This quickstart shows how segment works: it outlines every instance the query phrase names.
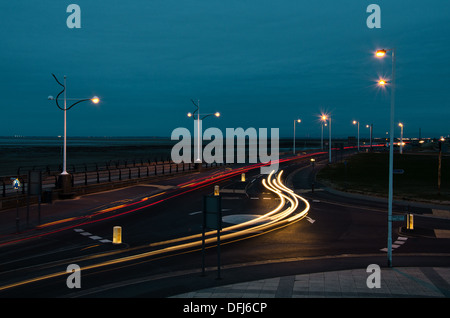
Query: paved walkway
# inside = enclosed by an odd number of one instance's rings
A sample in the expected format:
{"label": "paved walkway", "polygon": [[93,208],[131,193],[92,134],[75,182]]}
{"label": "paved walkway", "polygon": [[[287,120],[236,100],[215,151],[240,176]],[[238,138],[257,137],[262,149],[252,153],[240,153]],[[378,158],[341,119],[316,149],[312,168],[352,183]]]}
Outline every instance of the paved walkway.
{"label": "paved walkway", "polygon": [[172,298],[311,298],[323,297],[332,298],[378,298],[431,297],[435,298],[450,297],[450,268],[420,267],[402,267],[398,268],[380,268],[380,288],[368,288],[367,281],[374,282],[372,272],[367,273],[365,269],[359,269],[316,273],[279,277],[209,288],[177,295]]}

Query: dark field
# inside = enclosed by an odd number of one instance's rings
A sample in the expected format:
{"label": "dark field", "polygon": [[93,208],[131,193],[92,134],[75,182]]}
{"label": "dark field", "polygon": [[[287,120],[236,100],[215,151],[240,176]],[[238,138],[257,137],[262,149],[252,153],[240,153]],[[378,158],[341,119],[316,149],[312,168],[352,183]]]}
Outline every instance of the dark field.
{"label": "dark field", "polygon": [[[436,200],[450,201],[450,156],[446,155],[442,155],[441,171],[441,185],[440,196],[438,193],[438,153],[418,154],[401,154],[396,153],[394,156],[394,169],[404,169],[404,174],[394,174],[393,188],[394,198]],[[383,153],[361,153],[347,159],[347,164],[343,163],[337,163],[323,169],[318,175],[318,180],[339,189],[344,190],[361,193],[370,193],[381,196],[388,197],[389,159],[388,151]]]}

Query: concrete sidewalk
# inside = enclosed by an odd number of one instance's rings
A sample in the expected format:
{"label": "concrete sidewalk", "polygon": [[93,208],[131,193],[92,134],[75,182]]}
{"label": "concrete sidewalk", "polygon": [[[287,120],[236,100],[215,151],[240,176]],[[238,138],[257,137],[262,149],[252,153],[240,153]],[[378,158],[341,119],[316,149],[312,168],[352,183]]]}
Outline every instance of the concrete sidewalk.
{"label": "concrete sidewalk", "polygon": [[325,272],[278,277],[209,288],[177,295],[171,298],[319,298],[412,298],[416,297],[423,298],[437,298],[450,297],[450,268],[440,267],[400,267],[398,268],[381,268],[380,275],[380,288],[368,288],[367,282],[372,272],[367,273],[365,269],[359,269]]}

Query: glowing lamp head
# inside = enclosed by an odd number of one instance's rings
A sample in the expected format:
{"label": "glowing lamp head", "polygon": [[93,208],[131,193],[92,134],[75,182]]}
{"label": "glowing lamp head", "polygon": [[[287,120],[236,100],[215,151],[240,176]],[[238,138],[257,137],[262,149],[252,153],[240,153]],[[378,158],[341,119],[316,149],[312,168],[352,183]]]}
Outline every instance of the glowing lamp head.
{"label": "glowing lamp head", "polygon": [[188,117],[192,117],[193,116],[192,113],[189,112],[187,115]]}
{"label": "glowing lamp head", "polygon": [[299,119],[295,120],[299,123],[302,121]]}
{"label": "glowing lamp head", "polygon": [[98,104],[100,100],[97,96],[94,96],[91,100],[94,104]]}
{"label": "glowing lamp head", "polygon": [[403,124],[401,123],[399,123],[399,127],[403,127]]}
{"label": "glowing lamp head", "polygon": [[357,124],[357,120],[356,122],[354,119],[353,124]]}
{"label": "glowing lamp head", "polygon": [[386,81],[382,79],[380,80],[379,80],[378,84],[382,86],[386,85]]}
{"label": "glowing lamp head", "polygon": [[324,122],[325,121],[327,120],[327,116],[326,115],[322,115],[321,118]]}
{"label": "glowing lamp head", "polygon": [[214,116],[219,117],[220,117],[220,113],[218,112],[217,111],[214,115]]}
{"label": "glowing lamp head", "polygon": [[376,57],[379,57],[380,58],[385,56],[386,52],[386,50],[377,50],[376,53]]}

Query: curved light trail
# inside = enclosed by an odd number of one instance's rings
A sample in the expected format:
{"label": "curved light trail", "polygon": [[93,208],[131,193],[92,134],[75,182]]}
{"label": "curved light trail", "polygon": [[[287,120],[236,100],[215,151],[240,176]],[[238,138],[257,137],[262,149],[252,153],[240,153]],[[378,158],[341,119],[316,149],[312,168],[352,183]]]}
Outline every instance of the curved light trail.
{"label": "curved light trail", "polygon": [[[280,202],[276,208],[254,219],[244,222],[223,228],[220,237],[221,242],[239,240],[254,236],[255,234],[260,235],[277,228],[286,226],[301,219],[306,216],[310,208],[308,201],[295,193],[284,185],[281,180],[282,172],[281,170],[276,177],[273,176],[274,172],[270,173],[268,177],[262,181],[263,186],[280,198]],[[169,246],[150,251],[113,259],[90,265],[82,266],[81,270],[88,270],[102,267],[170,253],[185,251],[191,249],[195,249],[202,245],[202,240],[198,240],[203,234],[196,234],[175,239],[152,243],[147,246],[151,248],[165,245]],[[0,291],[6,289],[61,276],[67,275],[69,273],[60,271],[54,273],[14,283],[8,285],[0,286]],[[205,232],[205,245],[212,244],[217,242],[217,230]],[[71,260],[72,263],[85,261],[104,256],[111,253],[111,252],[94,256],[89,256],[75,260]],[[297,211],[299,204],[299,199],[305,204],[305,208],[301,211]]]}

